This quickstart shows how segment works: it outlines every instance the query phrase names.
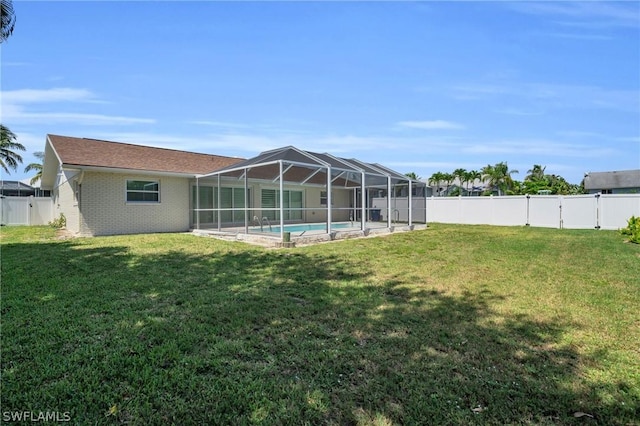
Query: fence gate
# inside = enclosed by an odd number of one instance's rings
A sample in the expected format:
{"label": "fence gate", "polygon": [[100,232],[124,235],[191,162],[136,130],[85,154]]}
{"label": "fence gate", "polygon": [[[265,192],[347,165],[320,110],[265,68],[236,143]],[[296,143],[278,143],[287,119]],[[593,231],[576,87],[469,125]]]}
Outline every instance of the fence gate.
{"label": "fence gate", "polygon": [[0,196],[0,225],[45,225],[52,221],[54,215],[53,202],[50,197],[32,197],[34,196],[24,197]]}

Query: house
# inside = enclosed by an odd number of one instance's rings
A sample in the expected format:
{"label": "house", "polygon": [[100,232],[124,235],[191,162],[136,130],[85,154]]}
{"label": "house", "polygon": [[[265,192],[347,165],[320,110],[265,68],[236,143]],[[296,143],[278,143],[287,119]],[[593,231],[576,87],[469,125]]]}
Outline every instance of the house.
{"label": "house", "polygon": [[584,189],[589,193],[615,194],[634,193],[640,193],[640,169],[636,170],[617,171],[601,172],[590,172],[584,175]]}
{"label": "house", "polygon": [[190,182],[198,175],[239,162],[241,158],[235,158],[90,139],[51,135],[47,134],[41,188],[51,190],[56,217],[65,214],[67,230],[82,235],[99,235],[186,231],[190,229],[189,211],[190,193]]}
{"label": "house", "polygon": [[[392,209],[391,197],[385,202],[386,222],[378,215],[383,209],[371,212],[373,195],[382,192],[396,195],[404,185],[411,194],[420,183],[381,165],[301,150],[290,146],[264,152],[249,160],[84,138],[47,135],[41,188],[51,190],[57,216],[64,213],[68,230],[81,235],[100,235],[186,231],[192,229],[210,229],[233,234],[269,231],[278,232],[284,238],[284,223],[311,223],[331,234],[334,222],[343,221],[342,226],[358,227],[363,233],[374,225],[393,230],[389,213]],[[404,216],[412,226],[412,211],[409,207]],[[373,212],[378,223],[371,225]],[[282,225],[272,230],[274,224]]]}

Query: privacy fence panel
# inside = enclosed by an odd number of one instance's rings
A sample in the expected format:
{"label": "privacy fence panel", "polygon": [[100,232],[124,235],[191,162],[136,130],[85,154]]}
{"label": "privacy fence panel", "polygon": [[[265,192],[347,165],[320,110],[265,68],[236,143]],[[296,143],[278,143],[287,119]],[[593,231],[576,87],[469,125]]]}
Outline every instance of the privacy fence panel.
{"label": "privacy fence panel", "polygon": [[7,196],[0,198],[0,223],[3,225],[45,225],[53,219],[53,204],[51,198],[47,197],[40,198],[32,197],[13,197]]}
{"label": "privacy fence panel", "polygon": [[606,195],[601,195],[599,202],[600,206],[599,213],[599,226],[603,229],[615,230],[626,227],[628,219],[632,216],[640,217],[640,194],[608,194]]}
{"label": "privacy fence panel", "polygon": [[531,196],[529,199],[529,226],[542,227],[559,228],[561,226],[560,221],[560,197],[552,196]]}
{"label": "privacy fence panel", "polygon": [[586,194],[571,196],[543,196],[461,197],[431,197],[426,199],[427,207],[426,213],[428,222],[468,224],[486,224],[504,226],[519,226],[528,224],[535,227],[582,229],[595,229],[599,228],[613,230],[625,227],[628,219],[632,216],[640,216],[640,194],[612,194],[608,195]]}
{"label": "privacy fence panel", "polygon": [[598,203],[598,198],[593,195],[579,195],[575,196],[567,196],[561,197],[561,226],[570,229],[588,229],[597,227]]}
{"label": "privacy fence panel", "polygon": [[[503,197],[491,197],[493,202],[493,220],[491,224],[505,226],[521,226],[527,224],[527,200],[526,196],[507,196]],[[487,197],[478,197],[482,199]]]}

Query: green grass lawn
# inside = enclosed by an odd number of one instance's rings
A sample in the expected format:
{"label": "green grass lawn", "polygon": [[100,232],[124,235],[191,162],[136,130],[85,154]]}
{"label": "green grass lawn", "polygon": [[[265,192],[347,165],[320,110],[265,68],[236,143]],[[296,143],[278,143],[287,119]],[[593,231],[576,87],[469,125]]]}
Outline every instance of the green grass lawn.
{"label": "green grass lawn", "polygon": [[143,235],[58,240],[50,228],[2,227],[1,359],[1,414],[20,411],[68,413],[74,424],[328,424],[379,425],[406,424],[638,424],[640,412],[640,245],[625,243],[617,232],[434,224],[427,230],[292,249],[271,250],[184,234]]}

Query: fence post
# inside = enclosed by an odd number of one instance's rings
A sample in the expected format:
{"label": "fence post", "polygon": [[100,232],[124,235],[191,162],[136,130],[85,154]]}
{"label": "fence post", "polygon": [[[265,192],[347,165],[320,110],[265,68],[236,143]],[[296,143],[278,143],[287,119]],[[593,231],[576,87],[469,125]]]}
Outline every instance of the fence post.
{"label": "fence post", "polygon": [[600,229],[599,217],[600,215],[600,193],[596,193],[598,194],[595,194],[596,202],[596,224],[595,229]]}
{"label": "fence post", "polygon": [[526,194],[526,225],[524,226],[530,226],[530,194]]}

